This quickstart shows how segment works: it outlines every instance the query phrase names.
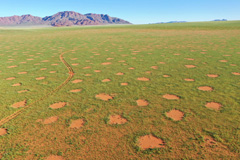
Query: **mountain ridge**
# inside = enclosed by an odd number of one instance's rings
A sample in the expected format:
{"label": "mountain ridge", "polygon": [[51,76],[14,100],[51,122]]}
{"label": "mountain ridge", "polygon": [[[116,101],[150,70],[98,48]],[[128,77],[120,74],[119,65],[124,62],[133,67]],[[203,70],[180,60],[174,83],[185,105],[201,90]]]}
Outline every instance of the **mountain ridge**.
{"label": "mountain ridge", "polygon": [[105,14],[97,14],[91,13],[85,14],[81,14],[77,12],[71,11],[63,11],[55,14],[51,16],[46,16],[42,18],[37,16],[33,16],[30,14],[28,14],[20,16],[16,15],[8,17],[0,17],[0,25],[25,25],[23,24],[30,25],[41,25],[46,24],[44,25],[61,26],[84,25],[96,25],[117,24],[131,24],[131,23],[125,20],[115,17],[110,17],[109,15]]}

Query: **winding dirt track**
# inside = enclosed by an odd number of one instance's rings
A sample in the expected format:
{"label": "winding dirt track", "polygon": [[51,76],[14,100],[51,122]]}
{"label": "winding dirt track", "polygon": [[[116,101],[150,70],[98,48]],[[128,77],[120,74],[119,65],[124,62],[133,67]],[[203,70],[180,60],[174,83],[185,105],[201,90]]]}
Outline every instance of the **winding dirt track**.
{"label": "winding dirt track", "polygon": [[62,88],[73,78],[74,74],[74,72],[70,65],[64,60],[63,55],[68,52],[63,52],[59,57],[62,62],[67,68],[69,72],[68,73],[69,75],[67,79],[61,84],[56,88],[50,92],[39,99],[28,105],[24,107],[10,115],[4,118],[0,121],[0,126],[1,126],[6,123],[13,119],[19,115],[24,111],[30,107],[34,104],[45,99],[50,95],[54,93],[55,93]]}

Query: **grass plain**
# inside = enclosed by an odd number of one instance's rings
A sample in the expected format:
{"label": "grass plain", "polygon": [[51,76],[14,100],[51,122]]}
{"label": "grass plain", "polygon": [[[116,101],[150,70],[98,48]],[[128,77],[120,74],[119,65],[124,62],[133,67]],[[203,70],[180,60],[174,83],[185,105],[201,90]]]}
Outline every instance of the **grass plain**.
{"label": "grass plain", "polygon": [[[75,73],[73,79],[62,89],[32,106],[16,118],[0,127],[7,129],[8,134],[0,136],[0,159],[48,159],[52,154],[68,160],[77,159],[239,159],[240,149],[240,62],[240,21],[231,21],[229,22],[213,22],[166,24],[115,26],[72,27],[33,29],[0,29],[0,89],[0,120],[20,109],[11,107],[13,104],[25,100],[29,104],[40,98],[61,84],[68,76],[68,71],[58,56],[65,51],[64,58],[72,67]],[[139,147],[139,138],[145,135],[153,135],[161,139],[164,143],[164,147],[144,150]],[[181,120],[175,121],[165,114],[175,109],[185,114]],[[128,122],[123,124],[109,124],[111,115],[120,115]],[[81,118],[85,124],[79,128],[70,128],[71,122]],[[59,102],[66,102],[66,106],[54,110],[48,106]],[[210,109],[205,106],[210,102],[221,104],[221,109]],[[95,96],[103,93],[111,97],[108,101],[101,100]],[[55,116],[54,123],[45,124],[40,121]],[[180,99],[172,100],[163,97],[167,94],[176,95]],[[203,85],[212,88],[208,91],[199,90]],[[147,104],[139,105],[137,100],[143,100]],[[79,83],[71,83],[75,80],[80,80]],[[19,82],[20,86],[11,86]],[[140,82],[139,78],[148,79]],[[105,78],[111,81],[102,82]],[[80,91],[75,93],[69,91],[76,90]],[[211,78],[207,75],[217,75]],[[40,77],[46,78],[37,80],[35,79]]]}

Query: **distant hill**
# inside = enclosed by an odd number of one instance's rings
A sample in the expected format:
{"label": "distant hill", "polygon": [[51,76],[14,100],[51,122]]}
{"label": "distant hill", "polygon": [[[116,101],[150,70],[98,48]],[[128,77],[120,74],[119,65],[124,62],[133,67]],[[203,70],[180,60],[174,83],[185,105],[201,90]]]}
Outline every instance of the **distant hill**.
{"label": "distant hill", "polygon": [[110,17],[109,15],[105,14],[94,14],[90,13],[85,15],[72,11],[65,11],[63,12],[59,12],[51,16],[47,16],[43,18],[30,15],[30,14],[27,15],[6,17],[0,17],[0,25],[27,25],[40,25],[45,24],[55,26],[62,26],[83,25],[95,25],[116,24],[131,24],[131,23],[122,19],[114,17]]}

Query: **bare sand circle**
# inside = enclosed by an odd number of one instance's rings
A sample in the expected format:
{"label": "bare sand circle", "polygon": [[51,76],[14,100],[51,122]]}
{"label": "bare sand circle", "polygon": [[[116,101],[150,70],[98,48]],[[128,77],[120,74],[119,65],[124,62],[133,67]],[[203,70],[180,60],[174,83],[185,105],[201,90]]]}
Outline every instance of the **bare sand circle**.
{"label": "bare sand circle", "polygon": [[131,67],[127,69],[133,70],[136,68],[133,67]]}
{"label": "bare sand circle", "polygon": [[119,73],[116,73],[116,75],[123,75],[125,74],[121,72],[117,72]]}
{"label": "bare sand circle", "polygon": [[60,64],[51,64],[52,66],[56,66]]}
{"label": "bare sand circle", "polygon": [[7,134],[7,129],[5,128],[0,128],[0,136]]}
{"label": "bare sand circle", "polygon": [[109,65],[113,63],[110,62],[103,62],[105,63],[101,63],[101,65]]}
{"label": "bare sand circle", "polygon": [[174,120],[174,121],[178,121],[182,120],[183,116],[184,118],[184,113],[178,110],[176,110],[174,109],[166,113],[166,116]]}
{"label": "bare sand circle", "polygon": [[51,71],[48,73],[56,73],[56,71]]}
{"label": "bare sand circle", "polygon": [[70,92],[75,93],[81,92],[83,90],[81,89],[73,89],[75,90],[70,90]]}
{"label": "bare sand circle", "polygon": [[208,77],[213,78],[219,77],[219,75],[215,74],[207,74]]}
{"label": "bare sand circle", "polygon": [[233,75],[240,75],[240,73],[238,72],[232,72]]}
{"label": "bare sand circle", "polygon": [[95,98],[100,99],[104,101],[107,101],[113,99],[113,97],[107,94],[103,93],[96,95]]}
{"label": "bare sand circle", "polygon": [[85,76],[91,76],[93,74],[85,74]]}
{"label": "bare sand circle", "polygon": [[23,84],[19,83],[15,83],[17,84],[13,84],[12,86],[21,86]]}
{"label": "bare sand circle", "polygon": [[94,72],[99,73],[102,71],[100,70],[94,70]]}
{"label": "bare sand circle", "polygon": [[219,109],[223,106],[219,103],[215,102],[208,102],[205,106],[208,108],[216,110],[221,110]]}
{"label": "bare sand circle", "polygon": [[164,143],[163,140],[160,139],[152,135],[147,135],[140,137],[138,140],[139,146],[142,150],[157,148],[162,148],[164,147]]}
{"label": "bare sand circle", "polygon": [[196,59],[191,58],[184,58],[187,60],[191,60],[192,61]]}
{"label": "bare sand circle", "polygon": [[175,95],[170,94],[166,94],[162,96],[164,97],[163,98],[170,100],[176,100],[181,98]]}
{"label": "bare sand circle", "polygon": [[208,86],[201,86],[197,88],[200,90],[205,91],[213,91],[213,88]]}
{"label": "bare sand circle", "polygon": [[80,64],[79,63],[76,63],[72,64],[72,66],[76,66]]}
{"label": "bare sand circle", "polygon": [[108,82],[112,80],[110,79],[106,79],[102,80],[102,82]]}
{"label": "bare sand circle", "polygon": [[189,78],[183,80],[191,82],[196,81],[193,79],[187,79]]}
{"label": "bare sand circle", "polygon": [[47,159],[44,160],[63,160],[65,159],[61,156],[53,155],[51,155],[45,158]]}
{"label": "bare sand circle", "polygon": [[153,66],[150,68],[154,69],[158,69],[158,66]]}
{"label": "bare sand circle", "polygon": [[57,116],[53,116],[48,118],[44,120],[43,120],[42,124],[50,124],[55,122],[59,119],[58,118]]}
{"label": "bare sand circle", "polygon": [[47,68],[42,68],[39,70],[47,70]]}
{"label": "bare sand circle", "polygon": [[138,78],[137,79],[137,80],[142,81],[149,81],[151,79],[144,77],[140,77]]}
{"label": "bare sand circle", "polygon": [[109,124],[123,124],[127,122],[127,119],[124,118],[120,115],[111,115],[110,117]]}
{"label": "bare sand circle", "polygon": [[136,101],[138,106],[145,106],[149,105],[149,102],[145,100],[141,99],[139,99]]}
{"label": "bare sand circle", "polygon": [[197,66],[193,65],[185,65],[186,68],[195,68]]}
{"label": "bare sand circle", "polygon": [[127,83],[121,83],[122,86],[127,86],[129,84]]}
{"label": "bare sand circle", "polygon": [[22,93],[30,91],[28,90],[20,90],[22,91],[18,91],[18,93]]}
{"label": "bare sand circle", "polygon": [[8,77],[10,78],[6,78],[6,80],[13,80],[17,78],[15,77]]}
{"label": "bare sand circle", "polygon": [[15,65],[13,66],[9,66],[6,68],[14,68],[19,66]]}
{"label": "bare sand circle", "polygon": [[49,106],[50,108],[54,109],[58,109],[63,107],[67,105],[67,103],[65,102],[57,102],[59,103],[55,103]]}
{"label": "bare sand circle", "polygon": [[27,101],[25,100],[12,104],[12,106],[10,107],[17,108],[24,107],[26,105]]}
{"label": "bare sand circle", "polygon": [[164,62],[159,62],[159,64],[167,64]]}
{"label": "bare sand circle", "polygon": [[18,72],[18,74],[27,74],[27,72]]}
{"label": "bare sand circle", "polygon": [[219,60],[219,62],[229,62],[226,60]]}
{"label": "bare sand circle", "polygon": [[78,79],[74,80],[73,79],[72,83],[79,83],[83,81],[84,80]]}
{"label": "bare sand circle", "polygon": [[46,78],[44,77],[40,77],[36,78],[36,80],[42,80]]}
{"label": "bare sand circle", "polygon": [[70,126],[70,128],[74,128],[78,129],[83,127],[85,122],[84,119],[78,119],[76,120],[72,120]]}
{"label": "bare sand circle", "polygon": [[85,66],[87,67],[83,67],[83,69],[90,69],[92,67],[90,66]]}
{"label": "bare sand circle", "polygon": [[166,78],[171,77],[170,75],[164,75],[162,76]]}

